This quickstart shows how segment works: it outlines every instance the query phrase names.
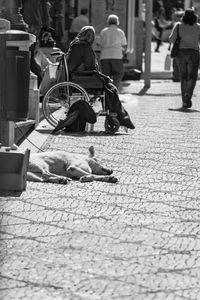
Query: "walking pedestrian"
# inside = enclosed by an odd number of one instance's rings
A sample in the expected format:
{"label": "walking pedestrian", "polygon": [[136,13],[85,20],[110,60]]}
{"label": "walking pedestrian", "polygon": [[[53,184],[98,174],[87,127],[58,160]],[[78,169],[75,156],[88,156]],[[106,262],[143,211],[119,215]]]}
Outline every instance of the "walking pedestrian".
{"label": "walking pedestrian", "polygon": [[200,24],[197,22],[198,18],[193,9],[187,9],[184,14],[182,18],[182,23],[178,23],[175,25],[169,38],[170,42],[174,43],[177,37],[177,29],[179,28],[180,43],[179,48],[178,54],[176,58],[177,63],[179,67],[181,84],[181,91],[183,106],[183,108],[192,108],[192,101],[191,101],[198,76],[199,60],[199,55],[200,33]]}
{"label": "walking pedestrian", "polygon": [[83,27],[89,25],[89,20],[87,15],[88,13],[88,9],[84,7],[80,9],[80,15],[76,17],[72,20],[70,31],[69,33],[70,41],[74,39],[81,29]]}
{"label": "walking pedestrian", "polygon": [[154,25],[157,32],[158,33],[156,37],[156,47],[155,52],[160,52],[160,47],[162,44],[162,36],[163,32],[165,29],[169,29],[172,23],[171,21],[167,21],[165,18],[165,9],[161,7],[158,11],[156,11],[154,19]]}
{"label": "walking pedestrian", "polygon": [[39,65],[35,59],[36,52],[38,48],[39,38],[40,32],[42,28],[44,28],[48,30],[50,27],[50,16],[49,14],[50,4],[48,0],[23,0],[22,3],[22,13],[24,21],[28,24],[28,31],[36,36],[36,43],[32,44],[30,48],[31,56],[30,63],[30,67],[32,72],[37,75],[38,79],[38,86],[39,86],[42,80],[43,74],[43,72],[40,65]]}
{"label": "walking pedestrian", "polygon": [[109,15],[107,20],[108,26],[101,30],[100,35],[100,39],[99,43],[101,48],[100,59],[100,63],[102,72],[106,75],[113,79],[113,84],[118,88],[124,74],[123,56],[127,49],[127,42],[125,34],[122,29],[118,28],[119,24],[119,19],[117,15],[112,14]]}

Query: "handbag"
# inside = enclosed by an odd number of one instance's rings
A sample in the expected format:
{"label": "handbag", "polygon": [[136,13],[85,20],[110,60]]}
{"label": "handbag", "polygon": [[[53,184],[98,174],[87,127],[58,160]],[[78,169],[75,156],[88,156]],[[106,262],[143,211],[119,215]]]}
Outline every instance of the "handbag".
{"label": "handbag", "polygon": [[179,49],[180,40],[181,40],[179,33],[179,23],[177,26],[177,37],[175,41],[171,50],[171,58],[175,58],[177,56]]}
{"label": "handbag", "polygon": [[57,76],[58,64],[54,63],[56,64],[50,64],[45,68],[43,77],[39,89],[40,87],[40,93],[41,95],[45,95],[48,90],[55,84],[57,83]]}

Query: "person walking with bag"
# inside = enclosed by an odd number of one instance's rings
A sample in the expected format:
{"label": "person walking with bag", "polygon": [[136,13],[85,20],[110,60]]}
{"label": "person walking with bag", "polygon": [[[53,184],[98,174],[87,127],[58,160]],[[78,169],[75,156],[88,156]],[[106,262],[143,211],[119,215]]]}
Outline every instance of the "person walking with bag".
{"label": "person walking with bag", "polygon": [[184,14],[182,18],[182,23],[178,22],[174,27],[169,37],[170,42],[174,44],[177,38],[177,32],[180,38],[179,49],[176,57],[176,61],[179,67],[180,74],[181,88],[182,101],[184,110],[192,107],[192,99],[194,88],[195,88],[198,76],[199,60],[199,55],[200,33],[200,24],[197,22],[198,18],[193,9],[187,9]]}

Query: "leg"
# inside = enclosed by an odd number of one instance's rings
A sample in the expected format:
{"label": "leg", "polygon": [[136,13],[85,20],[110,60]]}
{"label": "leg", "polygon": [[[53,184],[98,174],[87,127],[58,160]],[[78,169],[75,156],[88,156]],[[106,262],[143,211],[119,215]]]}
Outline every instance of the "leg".
{"label": "leg", "polygon": [[91,172],[92,172],[90,168],[88,168],[88,171],[86,171],[76,166],[70,165],[72,166],[68,167],[66,171],[69,176],[73,178],[80,179],[82,176],[91,174]]}
{"label": "leg", "polygon": [[179,66],[178,66],[176,58],[175,57],[172,61],[173,70],[172,79],[174,82],[179,82],[180,80],[180,75]]}
{"label": "leg", "polygon": [[50,173],[44,173],[43,176],[43,181],[46,182],[60,184],[67,184],[70,180],[71,182],[71,179],[67,177],[54,174],[53,174],[49,172]]}
{"label": "leg", "polygon": [[100,61],[101,67],[101,69],[102,73],[106,75],[111,77],[112,75],[111,71],[111,67],[110,60],[108,59],[103,59]]}
{"label": "leg", "polygon": [[155,52],[159,52],[159,50],[161,43],[161,39],[160,38],[156,38],[156,47]]}
{"label": "leg", "polygon": [[109,97],[110,107],[110,111],[111,113],[115,113],[117,114],[117,118],[121,126],[124,126],[131,129],[134,129],[135,127],[132,122],[128,113],[124,108],[123,105],[122,105],[118,95],[117,90],[114,85],[111,85],[111,91],[108,95]]}
{"label": "leg", "polygon": [[185,95],[188,107],[189,109],[192,105],[192,103],[191,101],[193,94],[194,88],[195,88],[198,75],[199,57],[199,52],[197,51],[191,51],[191,54],[189,55],[187,69],[188,79],[187,77],[186,93]]}
{"label": "leg", "polygon": [[159,33],[157,40],[156,38],[157,45],[155,51],[155,52],[159,52],[159,49],[162,43],[161,38],[162,40],[162,37],[163,29],[159,27],[158,26],[157,30]]}
{"label": "leg", "polygon": [[27,179],[28,181],[39,182],[45,182],[61,184],[67,184],[72,179],[62,176],[58,176],[60,175],[53,174],[47,171],[43,171],[43,170],[39,168],[37,170],[35,167],[34,171],[28,171],[27,174]]}
{"label": "leg", "polygon": [[109,182],[113,183],[117,182],[117,178],[113,176],[107,175],[100,175],[92,174],[88,172],[87,172],[80,168],[75,166],[70,166],[67,170],[68,174],[73,177],[78,179],[82,182],[100,181]]}
{"label": "leg", "polygon": [[28,181],[39,182],[43,182],[43,179],[41,175],[43,175],[41,173],[37,173],[29,172],[28,170],[27,175],[27,179]]}
{"label": "leg", "polygon": [[113,83],[117,88],[118,90],[119,86],[119,85],[122,79],[124,74],[124,70],[123,63],[122,59],[112,59],[111,62],[112,69]]}
{"label": "leg", "polygon": [[86,182],[99,181],[104,182],[115,183],[119,180],[116,177],[108,175],[101,175],[87,174],[89,175],[85,175],[80,178],[81,183],[82,182]]}
{"label": "leg", "polygon": [[185,52],[186,51],[180,50],[178,55],[176,59],[177,61],[178,66],[180,71],[180,76],[181,90],[181,94],[182,98],[183,106],[185,106],[187,105],[185,97],[187,84],[187,56]]}

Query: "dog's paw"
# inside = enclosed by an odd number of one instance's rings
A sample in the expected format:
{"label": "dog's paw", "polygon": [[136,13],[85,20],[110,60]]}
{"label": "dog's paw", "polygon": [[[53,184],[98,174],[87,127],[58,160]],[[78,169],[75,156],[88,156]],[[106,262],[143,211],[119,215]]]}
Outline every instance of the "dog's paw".
{"label": "dog's paw", "polygon": [[94,177],[91,175],[87,176],[89,175],[85,175],[80,178],[80,182],[90,182],[94,180]]}
{"label": "dog's paw", "polygon": [[59,179],[59,184],[65,184],[69,183],[72,179],[65,177],[63,177]]}
{"label": "dog's paw", "polygon": [[118,179],[117,178],[113,176],[109,176],[109,181],[107,182],[113,183],[117,183],[118,181]]}

